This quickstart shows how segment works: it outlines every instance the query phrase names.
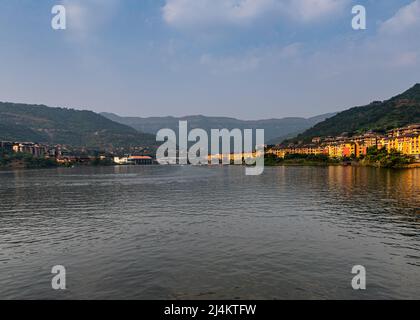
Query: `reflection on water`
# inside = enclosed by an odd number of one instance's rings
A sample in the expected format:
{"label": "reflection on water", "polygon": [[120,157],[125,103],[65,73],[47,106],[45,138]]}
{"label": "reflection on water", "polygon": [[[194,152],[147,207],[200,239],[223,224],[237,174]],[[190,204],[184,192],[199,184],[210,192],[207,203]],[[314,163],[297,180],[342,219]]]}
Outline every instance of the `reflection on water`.
{"label": "reflection on water", "polygon": [[[288,167],[266,168],[264,175],[255,177],[245,176],[241,167],[152,167],[83,168],[27,171],[0,172],[0,299],[24,298],[75,299],[190,299],[224,299],[355,298],[419,298],[420,292],[420,170],[392,170],[345,167]],[[58,292],[51,290],[51,267],[59,264],[66,266],[68,291]],[[362,292],[351,289],[352,265],[364,265],[367,270],[367,290]]]}

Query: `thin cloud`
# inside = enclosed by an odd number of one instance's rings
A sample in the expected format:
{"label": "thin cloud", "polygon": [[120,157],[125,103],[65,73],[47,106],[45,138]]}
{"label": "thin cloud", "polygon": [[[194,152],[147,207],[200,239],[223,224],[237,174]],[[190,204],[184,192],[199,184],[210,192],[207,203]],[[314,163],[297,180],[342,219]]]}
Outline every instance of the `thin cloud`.
{"label": "thin cloud", "polygon": [[344,9],[350,0],[167,0],[162,9],[163,18],[166,23],[171,26],[180,28],[215,27],[221,24],[238,26],[247,25],[264,18],[268,16],[275,16],[306,23],[307,22],[316,21],[339,12]]}
{"label": "thin cloud", "polygon": [[418,55],[420,55],[416,52],[406,52],[399,54],[394,60],[393,62],[394,66],[399,67],[411,67],[417,65],[418,59]]}
{"label": "thin cloud", "polygon": [[249,55],[242,57],[216,57],[210,54],[203,54],[200,59],[200,64],[209,68],[210,72],[211,73],[216,75],[251,71],[256,69],[260,66],[261,58],[254,55]]}
{"label": "thin cloud", "polygon": [[403,7],[392,17],[383,23],[380,28],[380,32],[386,35],[397,35],[402,33],[411,32],[415,32],[419,33],[420,27],[420,0],[416,0]]}
{"label": "thin cloud", "polygon": [[327,16],[330,16],[342,11],[346,6],[350,2],[346,0],[291,0],[286,7],[288,8],[288,12],[290,16],[297,20],[305,22],[309,22],[321,19]]}
{"label": "thin cloud", "polygon": [[66,9],[67,17],[67,30],[73,39],[80,41],[85,40],[95,33],[98,29],[102,27],[112,19],[116,12],[117,8],[120,4],[120,0],[64,0],[63,4]]}
{"label": "thin cloud", "polygon": [[223,74],[241,73],[254,71],[265,65],[271,65],[286,61],[289,62],[294,59],[299,57],[301,53],[303,45],[300,43],[293,43],[281,48],[273,47],[275,48],[256,48],[248,51],[243,54],[234,56],[216,56],[209,53],[203,54],[200,58],[200,64],[208,68],[211,73],[216,75]]}

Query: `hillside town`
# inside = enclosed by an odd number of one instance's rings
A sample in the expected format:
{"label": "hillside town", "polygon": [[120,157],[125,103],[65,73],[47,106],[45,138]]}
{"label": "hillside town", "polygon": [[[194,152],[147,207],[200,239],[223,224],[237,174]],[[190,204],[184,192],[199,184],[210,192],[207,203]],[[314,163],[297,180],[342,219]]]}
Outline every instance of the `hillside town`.
{"label": "hillside town", "polygon": [[[94,152],[83,149],[79,149],[75,150],[62,145],[51,146],[33,142],[18,142],[0,141],[0,150],[1,154],[16,155],[25,155],[37,159],[47,159],[59,165],[68,165],[101,163],[121,165],[147,165],[155,163],[153,157],[149,155],[131,155],[117,156],[111,152]],[[20,159],[17,159],[14,164],[19,166]]]}
{"label": "hillside town", "polygon": [[413,124],[408,126],[387,131],[386,134],[379,134],[371,131],[364,134],[350,137],[345,133],[336,137],[317,137],[313,138],[311,143],[307,144],[300,142],[293,144],[274,146],[268,148],[266,153],[271,154],[283,159],[287,154],[318,155],[326,155],[331,158],[359,158],[366,155],[369,148],[375,147],[380,150],[385,149],[389,152],[396,151],[404,155],[410,156],[419,161],[420,159],[420,124]]}
{"label": "hillside town", "polygon": [[[385,149],[389,153],[394,151],[413,158],[416,162],[420,162],[420,124],[413,124],[405,127],[390,130],[384,134],[379,134],[372,131],[361,135],[349,136],[345,133],[336,137],[314,137],[309,145],[301,142],[266,147],[266,154],[280,158],[284,158],[288,155],[323,155],[333,159],[357,159],[365,157],[369,148],[375,147],[379,150]],[[81,149],[76,151],[65,146],[59,145],[52,146],[31,142],[16,142],[0,141],[0,150],[2,154],[26,155],[36,159],[46,159],[55,164],[69,166],[73,165],[94,164],[123,165],[149,165],[158,163],[150,153],[123,154],[115,152],[93,152]],[[257,156],[255,152],[250,154],[209,155],[209,164],[215,159],[220,160],[226,157],[233,161]],[[15,159],[8,166],[19,166],[23,159]]]}

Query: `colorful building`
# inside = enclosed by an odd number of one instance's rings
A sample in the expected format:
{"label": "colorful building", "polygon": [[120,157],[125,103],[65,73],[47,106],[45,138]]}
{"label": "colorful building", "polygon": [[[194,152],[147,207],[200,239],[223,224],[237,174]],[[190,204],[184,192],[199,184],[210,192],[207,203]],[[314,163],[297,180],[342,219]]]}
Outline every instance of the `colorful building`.
{"label": "colorful building", "polygon": [[332,158],[337,158],[350,157],[354,156],[358,158],[367,154],[368,148],[375,147],[379,149],[385,148],[388,152],[395,150],[405,155],[409,155],[420,160],[420,124],[414,124],[409,126],[388,131],[386,135],[382,135],[371,132],[361,135],[350,137],[343,135],[339,137],[327,137],[323,139],[319,137],[312,139],[312,143],[304,145],[300,144],[298,145],[280,146],[268,149],[267,154],[273,154],[280,158],[284,158],[288,154],[325,154]]}
{"label": "colorful building", "polygon": [[119,165],[149,165],[153,164],[153,158],[149,156],[125,156],[123,157],[114,157],[113,162]]}
{"label": "colorful building", "polygon": [[21,153],[30,154],[34,157],[39,158],[44,157],[49,154],[48,149],[47,147],[42,145],[30,142],[24,142],[20,143],[15,143],[12,148],[15,153]]}

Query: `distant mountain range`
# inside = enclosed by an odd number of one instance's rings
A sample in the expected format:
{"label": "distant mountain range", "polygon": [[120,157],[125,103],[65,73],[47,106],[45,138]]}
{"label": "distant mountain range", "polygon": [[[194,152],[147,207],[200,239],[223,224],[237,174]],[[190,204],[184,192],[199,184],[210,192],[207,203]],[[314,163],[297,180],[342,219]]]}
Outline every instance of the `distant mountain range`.
{"label": "distant mountain range", "polygon": [[49,144],[62,144],[77,147],[84,147],[94,149],[108,149],[141,146],[156,146],[155,135],[161,128],[170,128],[176,131],[180,120],[188,120],[190,129],[202,128],[208,132],[212,129],[232,129],[236,128],[243,129],[265,129],[265,140],[278,142],[288,137],[292,137],[319,122],[335,114],[329,114],[307,119],[303,118],[290,118],[253,121],[244,121],[232,118],[220,117],[190,116],[181,118],[169,117],[142,118],[136,117],[121,117],[114,114],[106,113],[98,114],[91,111],[82,111],[65,108],[54,108],[43,105],[20,104],[5,102],[0,102],[0,140],[13,141],[30,141]]}
{"label": "distant mountain range", "polygon": [[380,132],[414,123],[420,123],[420,84],[416,84],[405,92],[385,101],[376,101],[364,106],[355,107],[337,114],[314,126],[290,141],[286,142],[297,142],[299,141],[308,142],[314,137],[338,136],[346,132],[349,136],[369,131],[370,130]]}
{"label": "distant mountain range", "polygon": [[153,135],[141,133],[132,128],[110,120],[96,113],[89,111],[79,111],[71,109],[61,108],[53,108],[42,105],[36,105],[5,103],[0,102],[0,140],[13,141],[29,141],[52,144],[62,144],[77,147],[85,147],[95,149],[103,149],[125,147],[143,146],[156,145],[155,138]]}
{"label": "distant mountain range", "polygon": [[403,93],[385,101],[375,101],[368,105],[354,108],[335,114],[326,114],[307,119],[303,118],[290,118],[247,121],[224,117],[189,116],[180,118],[172,117],[153,117],[149,118],[131,117],[123,117],[109,113],[98,114],[91,111],[81,111],[64,108],[53,108],[42,105],[35,105],[8,103],[0,103],[0,140],[13,141],[29,141],[52,144],[63,144],[78,147],[85,147],[93,149],[107,149],[143,146],[156,146],[155,135],[157,131],[163,128],[178,129],[179,121],[187,120],[190,129],[201,128],[209,132],[212,129],[265,129],[265,140],[267,144],[277,144],[288,138],[287,142],[309,141],[314,137],[336,136],[346,132],[349,136],[371,130],[380,132],[414,123],[420,123],[420,84],[417,84]]}
{"label": "distant mountain range", "polygon": [[188,125],[190,129],[199,128],[203,129],[208,132],[212,129],[223,129],[225,128],[230,130],[235,128],[242,129],[265,129],[265,143],[272,144],[280,143],[284,139],[293,137],[327,118],[335,115],[335,113],[326,114],[314,117],[308,119],[295,117],[278,119],[258,120],[254,120],[248,121],[225,117],[210,117],[201,115],[181,117],[151,117],[147,118],[135,117],[122,117],[112,113],[100,113],[105,117],[111,120],[131,127],[141,132],[156,134],[160,129],[167,128],[177,131],[178,129],[179,121],[188,121]]}

